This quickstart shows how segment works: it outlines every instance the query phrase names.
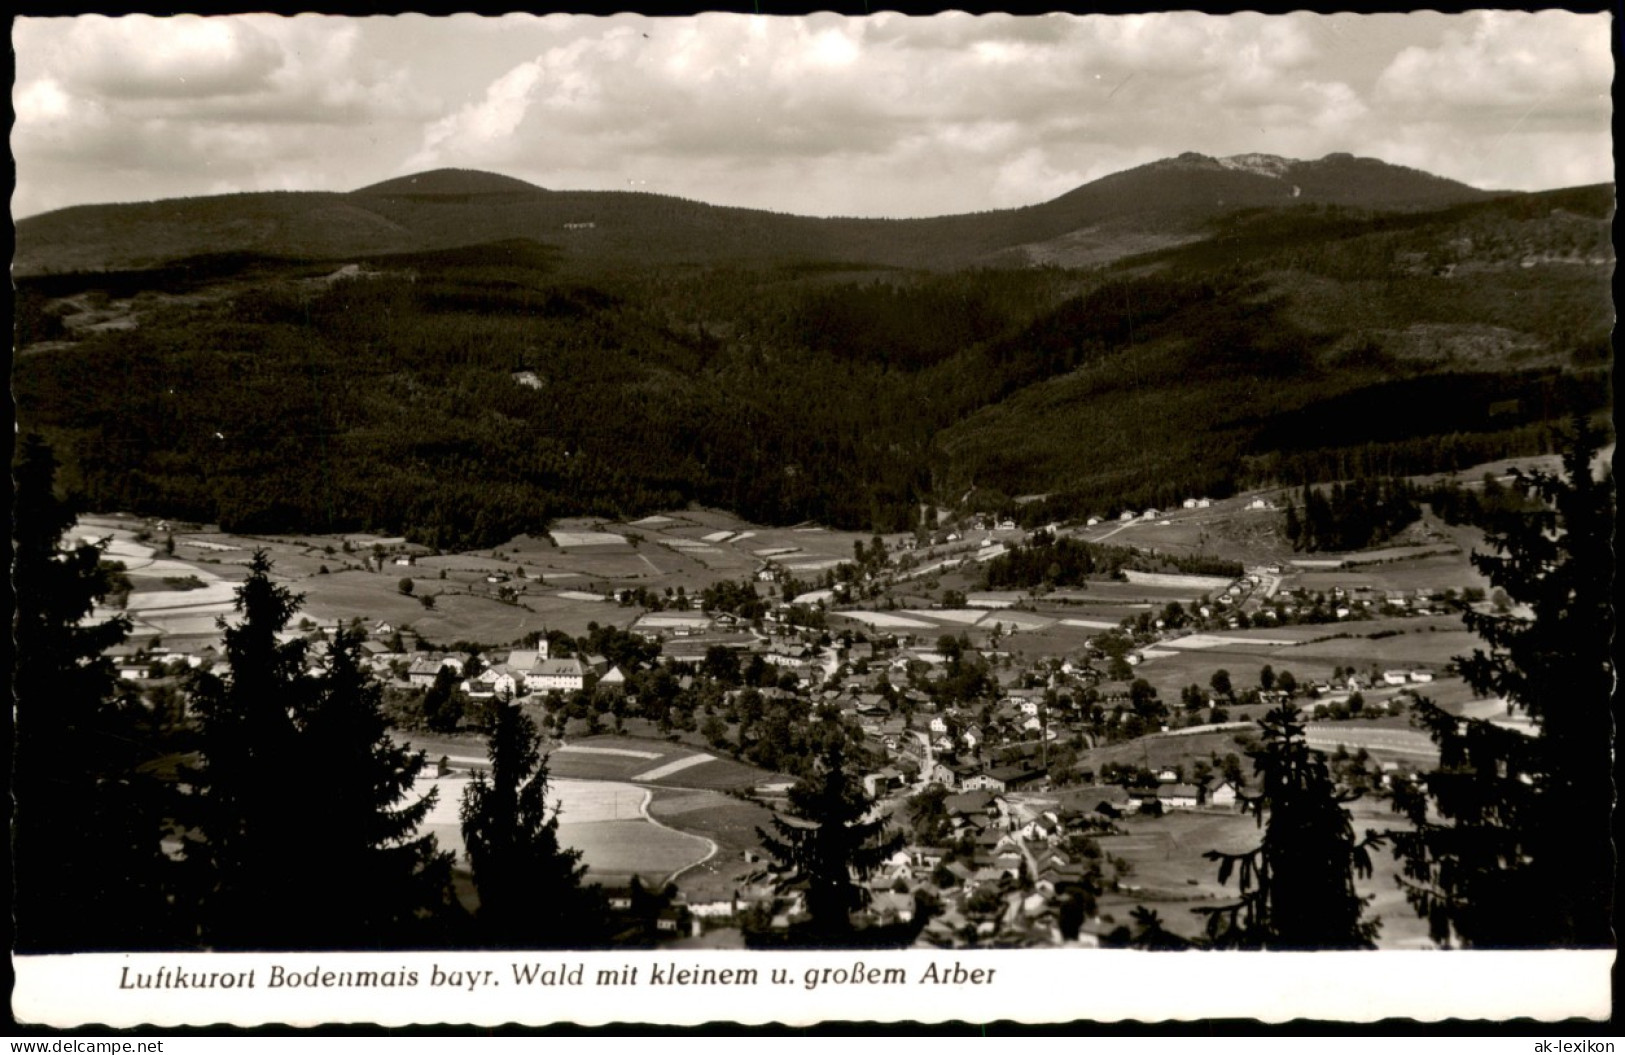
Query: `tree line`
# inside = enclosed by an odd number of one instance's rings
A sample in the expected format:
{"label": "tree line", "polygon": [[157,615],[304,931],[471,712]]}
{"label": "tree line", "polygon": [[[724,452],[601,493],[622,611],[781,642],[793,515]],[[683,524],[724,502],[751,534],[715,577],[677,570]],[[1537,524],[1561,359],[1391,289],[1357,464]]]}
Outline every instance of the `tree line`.
{"label": "tree line", "polygon": [[1088,581],[1120,577],[1124,570],[1239,577],[1244,569],[1240,562],[1197,554],[1150,554],[1136,548],[1086,542],[1041,530],[1033,533],[1026,543],[1014,546],[986,563],[984,575],[985,586],[990,589],[1029,589],[1042,586],[1052,587],[1079,586]]}
{"label": "tree line", "polygon": [[1296,551],[1354,551],[1387,542],[1421,516],[1414,489],[1403,479],[1360,479],[1346,483],[1338,482],[1327,488],[1316,488],[1306,483],[1301,492],[1302,509],[1289,497],[1283,516],[1282,532]]}

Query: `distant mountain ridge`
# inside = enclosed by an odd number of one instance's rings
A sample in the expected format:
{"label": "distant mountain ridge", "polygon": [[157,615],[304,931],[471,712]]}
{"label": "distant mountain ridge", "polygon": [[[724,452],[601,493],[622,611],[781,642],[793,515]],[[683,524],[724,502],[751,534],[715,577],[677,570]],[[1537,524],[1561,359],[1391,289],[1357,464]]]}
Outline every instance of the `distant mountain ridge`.
{"label": "distant mountain ridge", "polygon": [[1377,210],[1415,210],[1486,199],[1494,194],[1420,171],[1340,153],[1307,162],[1256,153],[1217,158],[1188,153],[1103,177],[1045,203],[982,213],[914,219],[817,218],[716,205],[639,192],[550,190],[513,177],[467,169],[440,169],[383,181],[352,191],[260,192],[137,203],[76,206],[17,221],[14,274],[154,268],[190,257],[242,252],[318,260],[445,249],[519,237],[555,246],[568,258],[609,263],[710,263],[797,259],[845,260],[875,265],[939,269],[978,265],[1094,264],[1204,238],[1215,220],[1235,211],[1313,203]]}

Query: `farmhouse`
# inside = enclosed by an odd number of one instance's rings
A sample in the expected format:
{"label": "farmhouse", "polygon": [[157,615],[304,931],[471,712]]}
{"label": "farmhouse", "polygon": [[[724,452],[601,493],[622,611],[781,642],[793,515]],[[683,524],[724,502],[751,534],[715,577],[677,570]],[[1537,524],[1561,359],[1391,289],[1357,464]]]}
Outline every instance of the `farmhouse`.
{"label": "farmhouse", "polygon": [[511,700],[518,696],[520,688],[519,681],[502,664],[487,669],[472,679],[463,683],[463,690],[475,698],[501,698]]}
{"label": "farmhouse", "polygon": [[579,659],[572,657],[568,659],[544,660],[525,675],[526,687],[531,691],[574,691],[584,689],[585,671]]}
{"label": "farmhouse", "polygon": [[978,771],[975,766],[963,763],[954,763],[938,761],[933,766],[930,772],[930,781],[941,784],[950,789],[964,787],[964,782],[974,777]]}
{"label": "farmhouse", "polygon": [[1047,769],[1030,769],[1020,766],[998,766],[967,779],[962,785],[967,791],[980,789],[997,792],[1020,790],[1038,785],[1047,778]]}
{"label": "farmhouse", "polygon": [[433,685],[441,669],[446,666],[459,671],[460,665],[446,657],[434,657],[432,658],[420,658],[413,661],[408,669],[408,681],[412,686],[426,688]]}
{"label": "farmhouse", "polygon": [[795,644],[777,644],[761,655],[764,660],[773,665],[790,669],[801,669],[808,665],[813,658],[811,649],[805,645]]}
{"label": "farmhouse", "polygon": [[902,774],[895,769],[888,767],[877,772],[866,774],[861,778],[866,793],[870,799],[878,798],[890,791],[902,786]]}
{"label": "farmhouse", "polygon": [[1165,808],[1176,809],[1194,809],[1198,806],[1200,791],[1195,785],[1182,783],[1162,785],[1158,790],[1157,795]]}

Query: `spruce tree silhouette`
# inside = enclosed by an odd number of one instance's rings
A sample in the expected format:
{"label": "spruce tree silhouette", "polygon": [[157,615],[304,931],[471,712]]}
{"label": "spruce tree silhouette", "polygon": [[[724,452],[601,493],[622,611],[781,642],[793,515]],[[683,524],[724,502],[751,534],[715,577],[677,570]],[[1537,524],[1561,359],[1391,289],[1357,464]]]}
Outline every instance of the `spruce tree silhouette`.
{"label": "spruce tree silhouette", "polygon": [[358,635],[340,630],[320,667],[313,667],[307,640],[284,634],[302,599],[271,578],[272,563],[261,550],[249,562],[249,575],[237,592],[238,622],[222,621],[228,671],[203,673],[194,682],[194,708],[198,716],[198,764],[188,772],[186,870],[199,943],[215,949],[393,948],[442,943],[453,911],[449,856],[438,853],[432,836],[415,834],[434,801],[434,792],[410,802],[412,785],[425,762],[389,741],[379,707],[379,687],[361,666]]}
{"label": "spruce tree silhouette", "polygon": [[858,933],[852,916],[868,902],[864,881],[904,844],[903,832],[889,832],[884,818],[865,819],[872,808],[854,774],[848,769],[844,747],[837,738],[827,741],[816,772],[797,783],[789,792],[788,816],[773,815],[773,834],[757,829],[764,848],[782,868],[781,891],[800,890],[809,918],[792,939],[798,944],[837,946],[852,944]]}
{"label": "spruce tree silhouette", "polygon": [[1439,765],[1418,782],[1398,785],[1394,805],[1410,819],[1410,830],[1393,832],[1405,893],[1438,944],[1486,948],[1613,947],[1612,910],[1616,868],[1612,840],[1613,783],[1613,593],[1615,500],[1612,473],[1592,471],[1601,437],[1583,421],[1575,424],[1561,473],[1515,473],[1516,486],[1539,501],[1535,513],[1507,516],[1487,537],[1496,552],[1474,554],[1474,563],[1513,603],[1509,612],[1467,610],[1464,621],[1489,646],[1457,660],[1463,675],[1478,693],[1500,697],[1529,717],[1535,735],[1448,713],[1426,700],[1414,711],[1440,748]]}
{"label": "spruce tree silhouette", "polygon": [[489,777],[479,773],[466,788],[461,806],[462,830],[480,901],[477,917],[479,945],[496,948],[589,948],[602,942],[606,931],[604,906],[597,888],[582,885],[587,869],[580,863],[581,853],[559,844],[559,808],[548,803],[549,771],[539,749],[540,738],[532,719],[505,700],[498,700],[487,713]]}
{"label": "spruce tree silhouette", "polygon": [[122,616],[99,622],[84,622],[110,585],[102,546],[65,539],[76,518],[70,504],[56,496],[56,459],[47,444],[33,435],[22,438],[14,471],[13,543],[15,747],[13,777],[13,826],[14,940],[19,953],[163,948],[176,941],[166,897],[170,868],[162,849],[165,807],[163,785],[138,769],[162,752],[137,698],[120,690],[114,668],[103,652],[125,641],[131,624]]}
{"label": "spruce tree silhouette", "polygon": [[1346,805],[1358,795],[1341,791],[1331,776],[1325,756],[1307,745],[1301,710],[1289,703],[1270,711],[1261,722],[1263,743],[1250,753],[1263,787],[1245,802],[1265,831],[1259,848],[1239,854],[1212,850],[1203,856],[1220,864],[1218,879],[1224,885],[1236,873],[1241,897],[1235,904],[1194,910],[1207,917],[1208,942],[1215,947],[1245,949],[1371,949],[1380,923],[1361,918],[1369,899],[1356,893],[1355,876],[1372,874],[1369,849],[1380,837],[1373,835],[1357,841]]}

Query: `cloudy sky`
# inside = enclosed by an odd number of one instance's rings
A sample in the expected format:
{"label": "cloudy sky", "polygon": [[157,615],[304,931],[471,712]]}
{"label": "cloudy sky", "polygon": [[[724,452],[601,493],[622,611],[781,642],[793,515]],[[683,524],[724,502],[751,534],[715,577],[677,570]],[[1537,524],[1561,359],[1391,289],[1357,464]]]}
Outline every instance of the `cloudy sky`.
{"label": "cloudy sky", "polygon": [[1536,189],[1612,180],[1609,16],[1553,11],[1388,15],[901,16],[789,18],[718,14],[686,18],[546,16],[348,19],[312,16],[26,18],[14,22],[14,217],[74,204],[267,189],[351,189],[394,176],[444,166],[506,173],[554,189],[636,189],[805,214],[917,216],[1007,207],[1046,200],[1096,177],[1188,150],[1219,156],[1256,151],[1309,159],[1340,150],[1424,169],[1486,188]]}

